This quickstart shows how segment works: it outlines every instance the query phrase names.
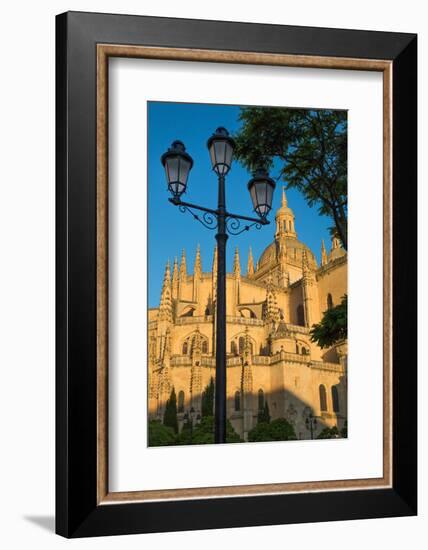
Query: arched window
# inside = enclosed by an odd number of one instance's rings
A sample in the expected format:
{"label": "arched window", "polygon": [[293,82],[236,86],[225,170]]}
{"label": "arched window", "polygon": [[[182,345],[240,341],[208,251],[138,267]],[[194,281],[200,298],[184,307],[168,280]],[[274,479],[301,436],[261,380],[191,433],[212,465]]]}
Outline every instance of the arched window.
{"label": "arched window", "polygon": [[337,386],[333,385],[331,389],[332,399],[333,411],[336,413],[338,413],[340,409],[339,406],[339,395],[338,391]]}
{"label": "arched window", "polygon": [[319,388],[320,408],[321,411],[327,411],[327,399],[326,390],[324,385],[320,385]]}
{"label": "arched window", "polygon": [[231,352],[233,355],[237,355],[237,348],[236,343],[235,341],[231,341]]}
{"label": "arched window", "polygon": [[245,345],[245,338],[241,336],[239,339],[239,353],[243,353]]}
{"label": "arched window", "polygon": [[299,354],[299,347],[297,342],[296,345],[296,354]]}
{"label": "arched window", "polygon": [[331,293],[328,293],[327,298],[327,307],[329,310],[333,308],[333,301]]}
{"label": "arched window", "polygon": [[202,343],[202,353],[207,354],[208,352],[208,341],[206,340],[205,339]]}
{"label": "arched window", "polygon": [[304,311],[303,305],[301,303],[297,308],[297,324],[301,326],[305,326]]}
{"label": "arched window", "polygon": [[307,350],[306,348],[302,346],[302,355],[307,355]]}
{"label": "arched window", "polygon": [[264,401],[265,403],[264,397],[264,393],[262,389],[259,389],[258,394],[258,410],[261,411],[264,409]]}
{"label": "arched window", "polygon": [[240,393],[241,392],[237,391],[235,393],[235,411],[240,411],[241,409],[241,404]]}
{"label": "arched window", "polygon": [[180,391],[178,394],[178,401],[177,412],[180,413],[184,412],[184,404],[185,396],[184,391]]}
{"label": "arched window", "polygon": [[185,355],[189,354],[188,353],[188,343],[186,340],[183,344],[182,350],[182,354]]}
{"label": "arched window", "polygon": [[191,308],[189,305],[189,307],[185,309],[183,313],[182,312],[181,317],[192,317],[194,314],[194,308]]}

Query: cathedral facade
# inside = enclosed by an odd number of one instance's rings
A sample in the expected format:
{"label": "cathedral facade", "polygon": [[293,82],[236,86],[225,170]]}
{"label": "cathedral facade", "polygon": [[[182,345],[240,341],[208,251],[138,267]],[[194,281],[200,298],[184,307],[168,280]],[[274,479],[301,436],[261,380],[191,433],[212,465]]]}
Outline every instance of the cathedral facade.
{"label": "cathedral facade", "polygon": [[[314,254],[297,236],[294,216],[283,189],[282,203],[275,216],[276,227],[274,239],[265,249],[255,265],[250,248],[246,272],[242,272],[238,248],[235,252],[233,272],[227,274],[226,286],[227,388],[227,415],[237,433],[246,441],[249,431],[256,425],[259,411],[268,403],[271,418],[285,418],[292,424],[299,439],[315,438],[324,427],[343,427],[347,417],[347,342],[343,341],[329,349],[322,349],[310,339],[310,327],[322,319],[323,312],[339,303],[347,291],[347,256],[337,239],[333,237],[330,252],[321,242],[321,265],[317,264]],[[212,272],[202,272],[201,253],[198,246],[192,275],[188,271],[184,250],[179,264],[176,258],[171,271],[169,261],[166,266],[159,308],[148,309],[148,410],[150,419],[162,419],[165,405],[173,387],[177,396],[179,428],[189,415],[196,423],[200,417],[202,393],[215,374],[215,315],[217,256],[214,248]],[[306,420],[311,415],[317,419],[316,428],[311,431]]]}

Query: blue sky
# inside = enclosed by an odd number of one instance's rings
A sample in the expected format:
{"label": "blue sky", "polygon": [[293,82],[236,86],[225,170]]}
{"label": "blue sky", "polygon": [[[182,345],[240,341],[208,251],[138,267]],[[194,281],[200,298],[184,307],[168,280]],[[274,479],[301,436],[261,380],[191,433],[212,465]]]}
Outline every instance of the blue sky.
{"label": "blue sky", "polygon": [[[187,152],[193,157],[194,164],[189,176],[187,192],[182,199],[215,209],[217,202],[217,177],[212,171],[206,141],[218,126],[225,126],[232,134],[238,130],[240,124],[238,119],[240,106],[148,102],[148,207],[149,252],[148,256],[149,308],[158,306],[166,262],[170,258],[171,266],[175,256],[180,260],[182,248],[186,251],[188,273],[192,272],[197,245],[201,244],[202,270],[211,272],[213,251],[215,244],[215,231],[206,229],[188,213],[183,214],[167,200],[169,196],[163,167],[159,159],[175,139],[180,139],[185,144]],[[303,197],[298,191],[290,189],[287,193],[288,205],[293,209],[295,216],[295,226],[299,239],[310,247],[320,262],[321,239],[324,238],[328,251],[330,246],[328,227],[333,224],[329,218],[318,215],[317,209],[308,207]],[[246,272],[249,245],[251,245],[255,262],[266,246],[273,241],[275,229],[274,218],[276,209],[280,206],[283,185],[277,184],[274,194],[273,209],[269,217],[271,224],[258,230],[254,228],[238,236],[229,236],[227,244],[227,270],[231,272],[235,248],[239,247],[242,272]],[[252,175],[235,160],[226,180],[226,198],[228,211],[254,216],[250,196],[247,190],[247,183]],[[271,176],[277,175],[273,169]]]}

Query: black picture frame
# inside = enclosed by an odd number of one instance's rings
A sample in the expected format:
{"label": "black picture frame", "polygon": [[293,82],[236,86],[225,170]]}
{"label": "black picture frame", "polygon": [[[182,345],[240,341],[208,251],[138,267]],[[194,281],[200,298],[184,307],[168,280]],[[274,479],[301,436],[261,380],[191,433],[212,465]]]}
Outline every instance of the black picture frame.
{"label": "black picture frame", "polygon": [[[417,508],[417,224],[417,35],[411,34],[270,25],[73,12],[57,15],[56,23],[56,304],[56,533],[66,537],[77,537],[342,520],[416,515]],[[393,478],[392,488],[332,491],[271,495],[97,505],[97,441],[96,308],[96,173],[97,169],[96,116],[96,47],[98,43],[274,53],[313,56],[328,56],[392,61],[393,194],[392,259],[393,264],[392,323]]]}

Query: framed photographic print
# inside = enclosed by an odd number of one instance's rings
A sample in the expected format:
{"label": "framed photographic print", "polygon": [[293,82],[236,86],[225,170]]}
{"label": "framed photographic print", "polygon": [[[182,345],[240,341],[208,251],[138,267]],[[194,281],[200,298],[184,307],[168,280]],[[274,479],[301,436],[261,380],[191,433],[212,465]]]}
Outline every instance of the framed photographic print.
{"label": "framed photographic print", "polygon": [[57,16],[57,533],[70,537],[416,515],[416,35],[71,12]]}

